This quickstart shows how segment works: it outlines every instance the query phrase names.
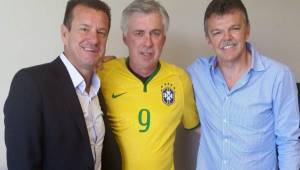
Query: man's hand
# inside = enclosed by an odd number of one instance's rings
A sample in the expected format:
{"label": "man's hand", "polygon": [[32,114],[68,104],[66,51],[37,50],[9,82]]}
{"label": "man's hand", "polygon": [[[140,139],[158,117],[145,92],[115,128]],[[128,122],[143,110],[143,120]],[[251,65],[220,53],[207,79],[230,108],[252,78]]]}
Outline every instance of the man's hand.
{"label": "man's hand", "polygon": [[116,56],[111,55],[109,56],[104,56],[102,59],[103,64],[104,63],[117,58]]}
{"label": "man's hand", "polygon": [[194,130],[196,134],[200,136],[201,134],[201,130],[200,126],[195,129]]}
{"label": "man's hand", "polygon": [[117,58],[115,57],[117,56],[109,55],[111,56],[106,56],[102,57],[100,61],[97,66],[97,70],[101,70],[102,68],[102,63],[104,63]]}

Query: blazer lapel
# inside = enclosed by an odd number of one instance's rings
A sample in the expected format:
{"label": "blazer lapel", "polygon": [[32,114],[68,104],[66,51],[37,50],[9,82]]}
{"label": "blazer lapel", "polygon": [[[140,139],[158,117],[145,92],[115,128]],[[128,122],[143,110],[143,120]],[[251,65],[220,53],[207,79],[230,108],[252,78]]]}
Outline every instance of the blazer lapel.
{"label": "blazer lapel", "polygon": [[59,57],[57,59],[52,62],[54,72],[55,72],[57,79],[57,80],[58,85],[56,86],[60,88],[56,90],[59,96],[60,94],[61,100],[61,101],[65,102],[63,103],[67,109],[66,110],[66,114],[69,114],[70,119],[73,119],[79,129],[79,130],[83,137],[83,141],[86,146],[87,150],[86,149],[87,155],[83,155],[83,159],[87,159],[86,160],[89,165],[94,165],[94,161],[90,144],[88,132],[83,113],[81,106],[70,76],[65,66]]}
{"label": "blazer lapel", "polygon": [[79,128],[81,133],[83,134],[84,138],[89,139],[88,134],[88,133],[82,109],[77,95],[70,76],[65,66],[61,60],[60,58],[55,59],[52,63],[57,75],[57,81],[59,84],[60,90],[59,88],[58,92],[64,99],[65,103],[64,103],[68,108],[68,113],[69,111],[71,117],[74,118],[74,119],[77,124]]}

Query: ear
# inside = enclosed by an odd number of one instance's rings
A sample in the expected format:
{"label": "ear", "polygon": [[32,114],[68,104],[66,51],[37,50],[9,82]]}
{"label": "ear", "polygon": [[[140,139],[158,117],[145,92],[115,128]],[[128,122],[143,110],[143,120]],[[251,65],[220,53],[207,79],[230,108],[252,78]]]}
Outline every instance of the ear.
{"label": "ear", "polygon": [[211,41],[208,34],[207,36],[206,34],[205,38],[207,43],[210,48],[213,48]]}
{"label": "ear", "polygon": [[69,32],[68,28],[64,25],[61,25],[61,29],[60,30],[61,34],[61,38],[63,42],[63,44],[66,44],[67,42]]}
{"label": "ear", "polygon": [[247,24],[246,27],[246,39],[247,41],[250,35],[250,24]]}
{"label": "ear", "polygon": [[125,45],[129,45],[127,43],[127,36],[126,38],[125,33],[123,33],[123,41]]}
{"label": "ear", "polygon": [[164,41],[162,43],[164,47],[164,45],[166,40],[166,36],[165,34],[162,41]]}

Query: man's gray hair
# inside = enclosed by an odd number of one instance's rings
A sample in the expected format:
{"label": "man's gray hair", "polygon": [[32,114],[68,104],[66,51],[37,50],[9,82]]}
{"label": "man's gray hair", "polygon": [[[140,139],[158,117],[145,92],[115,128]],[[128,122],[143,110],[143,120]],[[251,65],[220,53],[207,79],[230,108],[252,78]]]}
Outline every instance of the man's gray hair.
{"label": "man's gray hair", "polygon": [[127,6],[123,11],[122,13],[121,24],[121,28],[123,32],[123,34],[127,34],[128,28],[128,20],[132,14],[137,13],[143,13],[145,14],[156,13],[156,12],[160,14],[162,18],[165,33],[167,32],[169,25],[169,16],[166,10],[158,1],[152,0],[135,0]]}

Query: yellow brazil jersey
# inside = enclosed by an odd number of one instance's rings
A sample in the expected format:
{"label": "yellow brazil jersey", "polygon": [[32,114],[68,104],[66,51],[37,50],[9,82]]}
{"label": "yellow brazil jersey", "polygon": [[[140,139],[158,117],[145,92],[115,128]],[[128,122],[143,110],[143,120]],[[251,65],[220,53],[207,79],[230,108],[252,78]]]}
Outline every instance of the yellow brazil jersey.
{"label": "yellow brazil jersey", "polygon": [[120,147],[122,158],[122,166],[124,170],[174,170],[173,155],[173,149],[175,138],[176,129],[180,122],[182,121],[185,128],[189,129],[195,127],[200,123],[196,111],[192,86],[187,74],[184,70],[161,60],[156,70],[144,83],[128,70],[125,57],[109,61],[103,65],[103,69],[99,73],[101,80],[101,86],[107,108],[107,115]]}

